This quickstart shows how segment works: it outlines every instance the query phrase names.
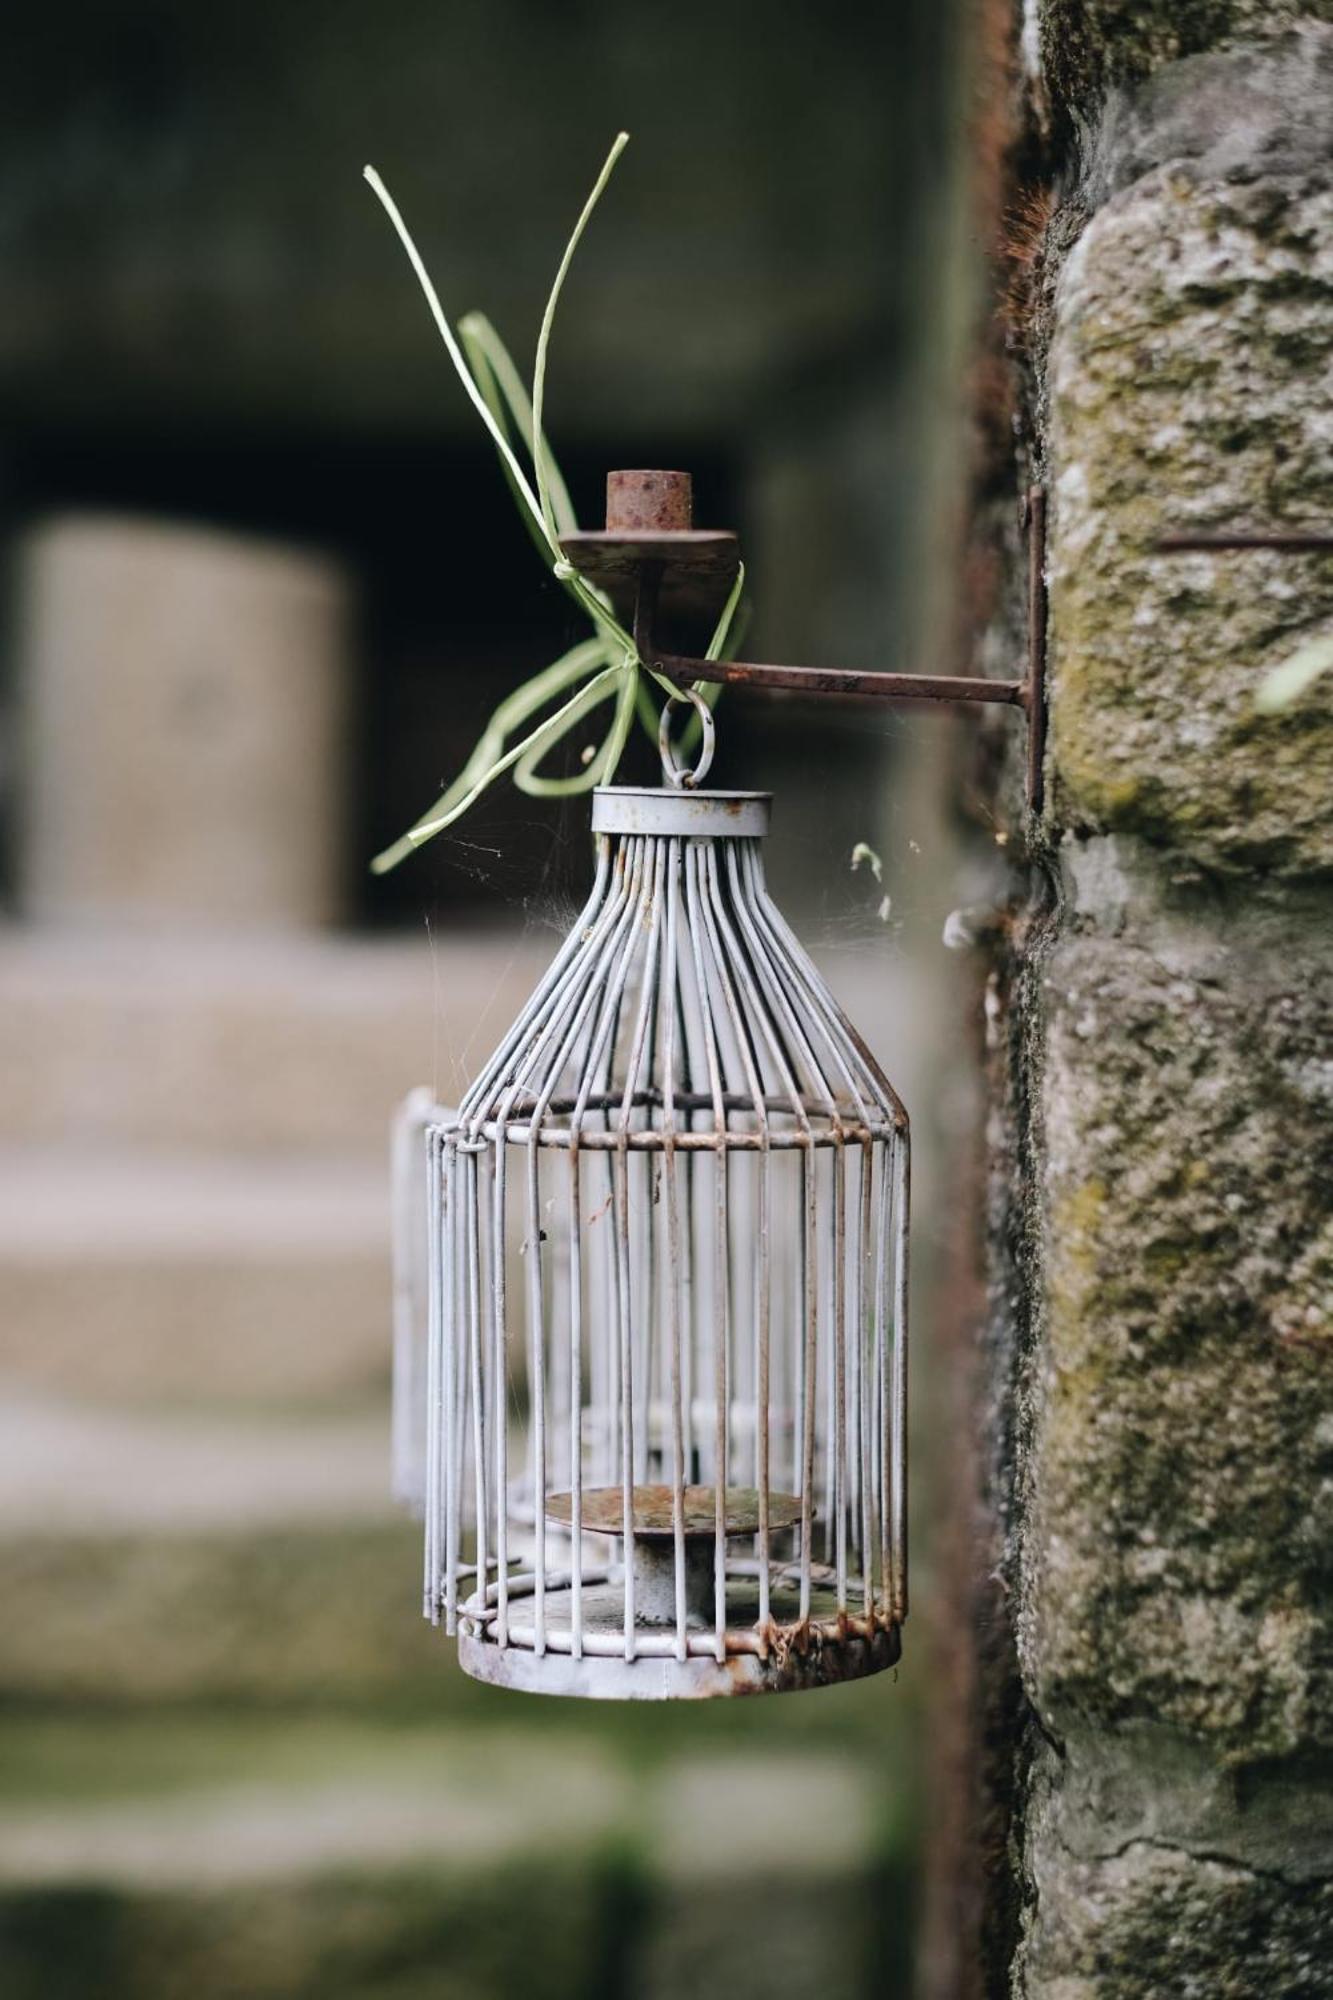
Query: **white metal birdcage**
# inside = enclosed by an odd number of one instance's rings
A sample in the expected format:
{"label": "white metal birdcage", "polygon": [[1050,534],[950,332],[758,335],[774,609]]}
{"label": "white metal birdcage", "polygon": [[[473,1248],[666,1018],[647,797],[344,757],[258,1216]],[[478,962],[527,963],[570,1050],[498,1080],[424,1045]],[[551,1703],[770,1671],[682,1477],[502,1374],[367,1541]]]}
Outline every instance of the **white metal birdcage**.
{"label": "white metal birdcage", "polygon": [[760,851],[770,803],[764,794],[606,787],[594,793],[595,879],[590,898],[548,972],[458,1109],[425,1123],[427,1325],[424,1441],[425,1613],[458,1635],[461,1664],[477,1678],[543,1692],[657,1698],[800,1688],[860,1677],[894,1662],[906,1608],[904,1450],[909,1125],[901,1103],[768,896]]}

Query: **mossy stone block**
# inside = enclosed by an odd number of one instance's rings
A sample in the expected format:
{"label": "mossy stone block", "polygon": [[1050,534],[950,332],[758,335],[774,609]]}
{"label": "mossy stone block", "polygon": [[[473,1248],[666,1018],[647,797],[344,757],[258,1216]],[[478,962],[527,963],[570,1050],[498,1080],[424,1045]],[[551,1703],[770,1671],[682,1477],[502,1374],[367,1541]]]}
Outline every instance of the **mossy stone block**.
{"label": "mossy stone block", "polygon": [[1059,278],[1049,364],[1051,528],[1049,547],[1051,734],[1054,821],[1061,829],[1127,831],[1224,873],[1333,874],[1333,684],[1326,677],[1278,717],[1258,714],[1254,698],[1267,672],[1333,621],[1333,561],[1326,553],[1158,553],[1158,538],[1191,528],[1333,526],[1333,193],[1327,168],[1265,180],[1215,175],[1183,162],[1154,171],[1106,203],[1080,237]]}
{"label": "mossy stone block", "polygon": [[1232,1862],[1139,1842],[1099,1860],[1071,1863],[1067,1857],[1039,1879],[1040,1902],[1023,1965],[1023,1992],[1029,2000],[1157,2000],[1166,1995],[1207,1995],[1209,2000],[1249,2000],[1261,1993],[1284,1996],[1284,2000],[1325,2000],[1333,1990],[1327,1959],[1327,1940],[1333,1920],[1333,1889],[1327,1884],[1288,1883]]}
{"label": "mossy stone block", "polygon": [[1256,37],[1271,36],[1304,20],[1333,18],[1329,0],[1041,0],[1037,30],[1043,81],[1056,110],[1071,118],[1087,117],[1114,88],[1134,84],[1189,56]]}
{"label": "mossy stone block", "polygon": [[1036,1705],[1056,1735],[1071,1727],[1157,1721],[1236,1766],[1333,1750],[1333,1677],[1329,1676],[1329,1522],[1333,1509],[1333,1073],[1333,958],[1326,938],[1275,946],[1280,925],[1244,919],[1215,929],[1162,921],[1144,936],[1070,935],[1045,966],[1043,1337],[1035,1351],[1026,1409],[1029,1508],[1019,1642]]}

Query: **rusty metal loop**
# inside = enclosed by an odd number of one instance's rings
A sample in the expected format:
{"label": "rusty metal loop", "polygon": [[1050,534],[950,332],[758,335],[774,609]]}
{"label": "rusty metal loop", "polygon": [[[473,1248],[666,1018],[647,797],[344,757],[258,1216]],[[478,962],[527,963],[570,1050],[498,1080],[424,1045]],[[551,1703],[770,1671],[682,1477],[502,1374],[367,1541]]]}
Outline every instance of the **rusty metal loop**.
{"label": "rusty metal loop", "polygon": [[[694,789],[700,785],[711,767],[715,750],[715,726],[711,707],[697,688],[690,686],[671,693],[663,707],[659,729],[659,745],[665,782],[677,789]],[[674,706],[688,702],[693,705],[702,725],[702,740],[698,760],[691,771],[677,764],[673,755],[670,741],[671,715]]]}

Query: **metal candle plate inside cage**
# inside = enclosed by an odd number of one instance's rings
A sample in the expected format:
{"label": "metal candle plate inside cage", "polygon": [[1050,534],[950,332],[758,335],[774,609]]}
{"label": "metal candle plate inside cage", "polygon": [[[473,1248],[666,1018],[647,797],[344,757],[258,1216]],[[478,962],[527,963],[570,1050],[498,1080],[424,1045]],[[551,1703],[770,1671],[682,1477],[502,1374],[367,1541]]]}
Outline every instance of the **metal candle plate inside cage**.
{"label": "metal candle plate inside cage", "polygon": [[428,1322],[424,1485],[426,1614],[458,1636],[461,1665],[481,1680],[547,1692],[655,1699],[804,1688],[860,1677],[894,1663],[906,1608],[904,1460],[908,1128],[904,1109],[766,893],[760,849],[769,806],[763,795],[605,788],[595,793],[596,876],[591,896],[549,971],[461,1105],[425,1127]]}

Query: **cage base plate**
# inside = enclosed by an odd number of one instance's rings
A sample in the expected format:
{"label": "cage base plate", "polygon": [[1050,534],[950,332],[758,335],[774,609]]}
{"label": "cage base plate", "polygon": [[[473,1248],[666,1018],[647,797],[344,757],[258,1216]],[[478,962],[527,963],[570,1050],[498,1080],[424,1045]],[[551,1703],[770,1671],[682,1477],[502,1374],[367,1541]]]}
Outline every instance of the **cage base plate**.
{"label": "cage base plate", "polygon": [[458,1660],[464,1672],[480,1682],[537,1694],[611,1700],[662,1700],[707,1699],[809,1690],[862,1679],[896,1665],[901,1653],[901,1634],[896,1626],[869,1639],[811,1642],[804,1652],[793,1645],[771,1651],[767,1661],[754,1654],[733,1654],[722,1664],[708,1657],[672,1658],[574,1657],[568,1653],[548,1652],[540,1656],[527,1646],[501,1648],[491,1641],[458,1634]]}

